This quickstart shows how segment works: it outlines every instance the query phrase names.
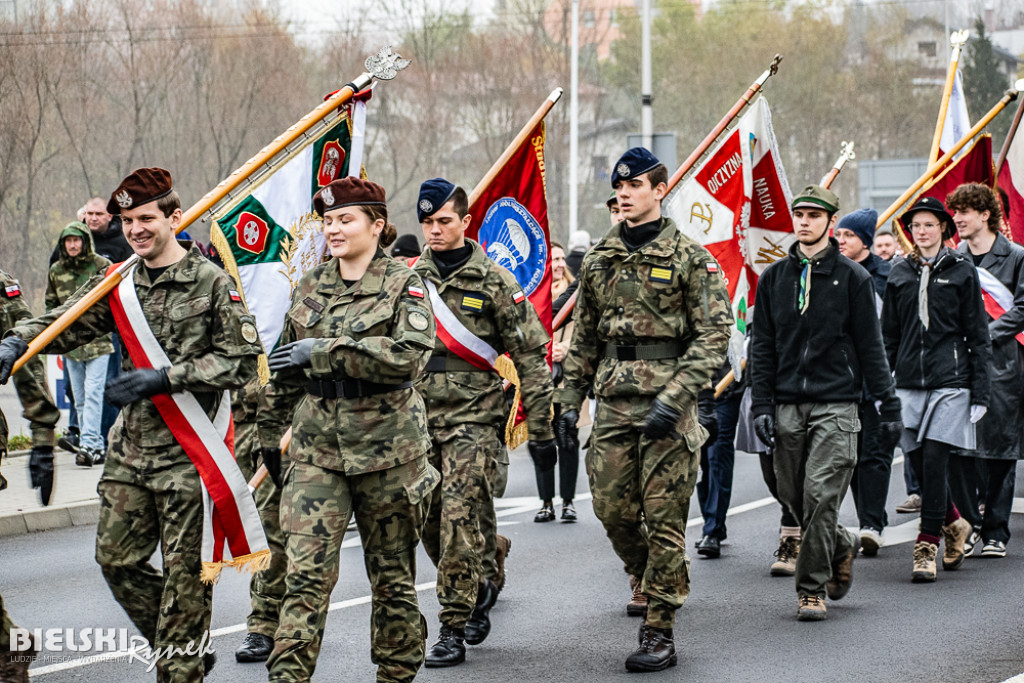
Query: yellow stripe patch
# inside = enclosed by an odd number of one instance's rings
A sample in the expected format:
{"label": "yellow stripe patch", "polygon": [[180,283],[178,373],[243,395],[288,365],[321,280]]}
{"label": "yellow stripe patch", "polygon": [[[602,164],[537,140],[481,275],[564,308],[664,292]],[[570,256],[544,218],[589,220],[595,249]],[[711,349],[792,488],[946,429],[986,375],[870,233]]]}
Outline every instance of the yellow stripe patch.
{"label": "yellow stripe patch", "polygon": [[652,267],[650,278],[652,280],[662,282],[670,282],[673,272],[672,268]]}
{"label": "yellow stripe patch", "polygon": [[481,311],[483,306],[484,300],[476,297],[464,296],[462,302],[462,308],[472,310]]}

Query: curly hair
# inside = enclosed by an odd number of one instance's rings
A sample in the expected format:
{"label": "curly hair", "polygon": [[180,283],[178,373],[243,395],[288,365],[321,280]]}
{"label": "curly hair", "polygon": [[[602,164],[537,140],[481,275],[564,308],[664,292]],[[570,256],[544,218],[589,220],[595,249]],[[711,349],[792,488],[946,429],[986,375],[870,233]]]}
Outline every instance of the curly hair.
{"label": "curly hair", "polygon": [[1002,213],[1000,201],[993,189],[986,185],[979,183],[967,183],[960,186],[946,196],[946,206],[951,213],[959,210],[974,209],[980,213],[985,211],[989,212],[987,223],[990,230],[995,233],[999,232]]}

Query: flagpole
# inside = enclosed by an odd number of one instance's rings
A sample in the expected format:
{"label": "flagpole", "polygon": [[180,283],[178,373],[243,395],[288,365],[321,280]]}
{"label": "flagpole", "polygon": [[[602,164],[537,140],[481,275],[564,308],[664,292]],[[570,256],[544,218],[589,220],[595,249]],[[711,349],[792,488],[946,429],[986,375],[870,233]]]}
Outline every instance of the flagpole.
{"label": "flagpole", "polygon": [[[843,141],[840,154],[829,173],[822,178],[819,184],[824,188],[828,189],[838,176],[844,167],[847,161],[855,159],[854,146],[854,141],[847,142]],[[714,399],[719,398],[724,391],[735,381],[735,374],[734,370],[730,370],[715,386]],[[746,368],[746,359],[741,360],[741,370]]]}
{"label": "flagpole", "polygon": [[[365,61],[366,71],[306,115],[231,174],[184,213],[175,233],[179,233],[196,220],[212,209],[226,196],[245,182],[257,171],[266,166],[271,166],[275,157],[333,111],[350,100],[354,94],[363,90],[375,80],[390,80],[410,63],[386,47]],[[87,310],[110,293],[138,261],[138,256],[134,254],[99,284],[60,316],[29,343],[27,351],[14,364],[12,374],[17,371],[30,359],[48,345]]]}
{"label": "flagpole", "polygon": [[937,122],[928,158],[928,164],[933,164],[939,154],[939,147],[948,109],[949,102],[955,79],[961,49],[966,42],[969,35],[968,30],[962,30],[951,33],[950,42],[952,49],[951,56],[941,100]]}
{"label": "flagpole", "polygon": [[668,181],[666,196],[690,170],[721,134],[749,103],[753,97],[770,77],[775,74],[782,59],[781,55],[776,54],[768,68],[754,81],[740,98],[676,171]]}
{"label": "flagpole", "polygon": [[970,131],[939,159],[928,167],[924,174],[879,216],[876,226],[876,231],[882,226],[913,196],[955,156],[966,144],[979,135],[989,122],[1005,108],[1009,103],[1017,98],[1020,89],[1024,89],[1024,78],[1016,82],[1013,88],[1009,89],[1000,100]]}
{"label": "flagpole", "polygon": [[1014,138],[1024,113],[1024,99],[1018,105],[1015,115],[998,156],[995,169],[997,179],[1002,167],[1006,160],[1010,146]]}
{"label": "flagpole", "polygon": [[563,88],[557,87],[550,93],[548,97],[517,134],[513,140],[506,148],[469,195],[468,199],[470,207],[477,201],[512,156],[532,133],[535,128],[546,116],[550,110],[563,94]]}

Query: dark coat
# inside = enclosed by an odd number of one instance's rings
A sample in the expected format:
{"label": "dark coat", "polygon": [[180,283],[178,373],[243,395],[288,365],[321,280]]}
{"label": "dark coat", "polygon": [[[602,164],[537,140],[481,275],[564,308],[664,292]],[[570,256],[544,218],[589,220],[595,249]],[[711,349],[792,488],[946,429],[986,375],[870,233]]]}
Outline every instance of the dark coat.
{"label": "dark coat", "polygon": [[912,389],[966,388],[971,391],[971,404],[987,406],[989,402],[988,366],[991,353],[987,316],[984,309],[977,272],[968,257],[943,247],[932,267],[928,288],[929,327],[926,331],[919,317],[918,291],[922,272],[922,265],[910,256],[893,264],[884,299],[882,317],[882,330],[889,364],[894,369],[897,388]]}
{"label": "dark coat", "polygon": [[[1021,374],[1024,369],[1024,349],[1015,336],[1024,329],[1024,247],[1014,244],[999,233],[991,250],[983,258],[979,266],[999,280],[1013,295],[1014,306],[998,319],[990,321],[988,327],[992,345],[990,371],[991,395],[988,412],[977,425],[978,448],[974,451],[955,452],[985,458],[1020,459],[1024,436],[1024,404],[1022,400]],[[967,243],[961,242],[957,251],[969,255]]]}
{"label": "dark coat", "polygon": [[856,262],[866,269],[872,278],[876,293],[880,301],[884,294],[888,278],[892,268],[892,264],[870,251],[868,257],[862,261]]}
{"label": "dark coat", "polygon": [[750,354],[753,415],[770,413],[777,404],[856,402],[861,401],[863,381],[876,399],[884,399],[893,394],[893,384],[882,343],[872,279],[864,268],[840,254],[836,240],[830,237],[829,251],[812,269],[809,308],[802,316],[797,306],[801,271],[798,243],[793,245],[788,256],[770,265],[758,280]]}

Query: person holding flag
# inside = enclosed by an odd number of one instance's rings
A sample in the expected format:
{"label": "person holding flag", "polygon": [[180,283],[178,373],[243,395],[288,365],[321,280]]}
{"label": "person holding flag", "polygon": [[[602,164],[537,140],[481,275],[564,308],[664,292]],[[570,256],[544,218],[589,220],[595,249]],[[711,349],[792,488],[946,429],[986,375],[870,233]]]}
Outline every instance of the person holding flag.
{"label": "person holding flag", "polygon": [[[295,286],[278,347],[269,355],[271,382],[265,387],[259,410],[259,437],[263,462],[282,488],[280,506],[288,568],[274,649],[267,662],[270,681],[308,681],[314,673],[326,623],[331,592],[339,577],[340,552],[349,520],[354,515],[363,549],[365,568],[372,587],[371,658],[378,666],[377,681],[412,681],[423,662],[426,631],[415,588],[416,548],[431,492],[440,477],[428,461],[427,407],[412,383],[421,375],[433,344],[434,322],[420,277],[385,252],[397,235],[388,219],[384,188],[372,182],[348,175],[330,182],[313,195],[313,208],[324,220],[324,233],[332,258],[306,272]],[[290,424],[293,432],[288,457],[291,464],[281,482],[281,439]]]}
{"label": "person holding flag", "polygon": [[437,568],[437,596],[441,605],[439,638],[426,655],[426,667],[449,667],[465,661],[467,644],[481,644],[490,633],[489,612],[497,598],[498,589],[484,573],[482,561],[487,548],[480,521],[485,514],[493,515],[495,477],[505,449],[503,438],[509,410],[496,365],[507,360],[502,354],[510,354],[521,383],[530,439],[528,446],[534,460],[553,468],[557,456],[551,421],[552,378],[546,359],[550,338],[514,275],[490,259],[480,244],[464,236],[472,220],[465,190],[440,177],[423,182],[416,205],[426,247],[413,268],[423,279],[438,327],[426,373],[415,385],[427,402],[432,447],[431,462],[441,473],[441,484],[434,492],[423,534],[424,547]]}
{"label": "person holding flag", "polygon": [[[172,656],[157,660],[158,680],[201,681],[215,659],[195,646],[209,636],[212,604],[212,582],[221,564],[256,565],[268,554],[255,505],[230,450],[227,390],[237,389],[256,373],[261,347],[254,322],[226,274],[207,260],[194,245],[174,240],[182,214],[169,171],[159,168],[141,168],[126,176],[112,194],[107,211],[120,216],[130,245],[140,260],[111,293],[87,310],[47,347],[50,352],[65,353],[116,331],[129,353],[123,374],[106,385],[106,398],[123,409],[110,437],[104,472],[99,483],[100,513],[97,526],[96,559],[114,596],[153,648],[175,648]],[[20,322],[0,344],[0,383],[6,383],[15,360],[26,352],[29,342],[104,279],[100,272],[61,305],[41,317]],[[163,570],[155,569],[149,562],[159,543]]]}
{"label": "person holding flag", "polygon": [[[991,187],[978,183],[969,183],[960,186],[947,197],[947,204],[961,241],[957,250],[971,259],[978,270],[986,311],[991,319],[988,326],[992,349],[989,371],[991,387],[988,411],[976,425],[977,447],[973,450],[953,449],[950,456],[950,483],[953,502],[974,529],[963,550],[969,556],[976,545],[982,543],[981,557],[1004,557],[1010,536],[1009,521],[1014,498],[1016,462],[1021,456],[1024,426],[1021,379],[1024,320],[1024,248],[1011,242],[1000,232],[1001,210],[999,199]],[[984,513],[979,513],[979,503],[984,503]]]}
{"label": "person holding flag", "polygon": [[682,234],[673,220],[662,214],[661,203],[667,192],[668,169],[649,150],[639,147],[628,150],[614,166],[611,180],[623,218],[583,259],[572,341],[564,366],[565,386],[559,391],[564,425],[575,425],[580,407],[591,385],[598,399],[587,464],[594,509],[627,573],[640,583],[649,605],[639,633],[639,647],[625,659],[629,671],[658,671],[677,664],[673,630],[676,612],[689,594],[688,561],[685,550],[685,525],[697,475],[700,447],[709,436],[697,419],[697,394],[709,385],[712,374],[724,362],[732,317],[730,299],[718,265],[706,249]]}

